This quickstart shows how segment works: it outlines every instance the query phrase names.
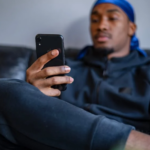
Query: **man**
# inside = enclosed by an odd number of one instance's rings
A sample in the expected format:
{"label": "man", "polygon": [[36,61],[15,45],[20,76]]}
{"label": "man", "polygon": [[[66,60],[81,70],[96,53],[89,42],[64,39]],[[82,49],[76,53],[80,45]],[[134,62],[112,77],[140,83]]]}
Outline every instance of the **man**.
{"label": "man", "polygon": [[[68,66],[53,67],[49,67],[42,70],[43,66],[49,61],[58,55],[58,51],[54,50],[39,58],[27,71],[27,80],[28,84],[22,81],[5,79],[0,80],[0,94],[1,98],[0,103],[0,108],[1,112],[0,119],[0,144],[2,148],[6,147],[10,149],[24,149],[57,150],[61,149],[68,150],[81,150],[86,149],[96,150],[100,149],[105,150],[116,148],[129,150],[131,149],[148,150],[150,146],[150,136],[133,130],[141,130],[147,134],[149,131],[149,99],[150,97],[149,92],[150,88],[149,81],[149,74],[148,70],[150,61],[146,56],[145,52],[138,47],[138,40],[135,35],[136,27],[134,23],[134,16],[132,7],[126,0],[98,0],[93,7],[91,14],[91,34],[94,46],[85,48],[79,55],[77,60],[67,60]],[[51,88],[53,85],[69,83],[67,91],[61,93],[59,90]],[[70,75],[64,77],[60,76],[52,77],[47,79],[48,76],[63,74],[68,73]],[[61,100],[54,97],[59,95]]]}

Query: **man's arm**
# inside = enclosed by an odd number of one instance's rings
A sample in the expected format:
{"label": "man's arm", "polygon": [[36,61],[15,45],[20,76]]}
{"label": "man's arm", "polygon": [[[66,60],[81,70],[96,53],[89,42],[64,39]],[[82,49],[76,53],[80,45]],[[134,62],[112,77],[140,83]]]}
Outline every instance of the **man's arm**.
{"label": "man's arm", "polygon": [[125,150],[150,150],[150,136],[139,132],[133,130],[130,134],[125,147]]}

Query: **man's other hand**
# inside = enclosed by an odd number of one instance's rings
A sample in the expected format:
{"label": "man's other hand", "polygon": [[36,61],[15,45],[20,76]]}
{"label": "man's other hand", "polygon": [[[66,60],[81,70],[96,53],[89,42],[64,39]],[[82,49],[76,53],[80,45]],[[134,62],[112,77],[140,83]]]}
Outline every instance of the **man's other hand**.
{"label": "man's other hand", "polygon": [[[43,68],[45,64],[53,59],[59,55],[59,51],[55,49],[47,53],[36,60],[32,65],[32,66],[27,69],[26,74],[26,81],[31,84],[38,88],[38,89],[46,95],[49,96],[60,96],[61,92],[60,90],[52,88],[53,85],[66,84],[70,84],[73,82],[73,78],[68,76],[58,76],[59,75],[69,73],[71,69],[70,67],[66,66],[48,67],[43,69]],[[46,78],[50,76],[52,76],[53,77],[48,78]],[[57,76],[53,76],[55,75],[57,75]]]}

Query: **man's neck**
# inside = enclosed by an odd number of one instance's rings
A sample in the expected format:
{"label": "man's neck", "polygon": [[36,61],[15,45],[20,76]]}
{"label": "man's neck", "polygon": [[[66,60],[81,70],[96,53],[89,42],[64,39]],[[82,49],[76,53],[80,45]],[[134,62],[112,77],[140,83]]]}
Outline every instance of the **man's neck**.
{"label": "man's neck", "polygon": [[124,57],[128,55],[129,55],[130,51],[121,51],[119,52],[114,52],[108,55],[107,57],[110,61],[110,59],[116,57],[114,58],[121,57],[119,58]]}

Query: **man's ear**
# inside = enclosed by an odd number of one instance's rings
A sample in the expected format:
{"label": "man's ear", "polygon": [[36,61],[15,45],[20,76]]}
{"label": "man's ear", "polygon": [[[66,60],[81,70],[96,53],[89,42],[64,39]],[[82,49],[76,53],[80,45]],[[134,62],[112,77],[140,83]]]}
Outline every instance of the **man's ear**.
{"label": "man's ear", "polygon": [[135,23],[129,22],[129,30],[128,34],[130,37],[134,35],[136,31],[137,27]]}

